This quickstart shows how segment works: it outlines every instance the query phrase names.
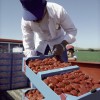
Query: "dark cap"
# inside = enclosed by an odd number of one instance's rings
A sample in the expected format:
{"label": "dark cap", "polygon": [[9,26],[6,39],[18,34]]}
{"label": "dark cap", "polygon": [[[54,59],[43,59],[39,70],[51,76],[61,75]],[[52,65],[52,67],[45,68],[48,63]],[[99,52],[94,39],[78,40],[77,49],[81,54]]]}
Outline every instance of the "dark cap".
{"label": "dark cap", "polygon": [[47,1],[45,0],[20,0],[21,3],[23,8],[23,18],[26,20],[32,21],[33,20],[38,20],[42,19],[44,12],[44,10],[46,6]]}

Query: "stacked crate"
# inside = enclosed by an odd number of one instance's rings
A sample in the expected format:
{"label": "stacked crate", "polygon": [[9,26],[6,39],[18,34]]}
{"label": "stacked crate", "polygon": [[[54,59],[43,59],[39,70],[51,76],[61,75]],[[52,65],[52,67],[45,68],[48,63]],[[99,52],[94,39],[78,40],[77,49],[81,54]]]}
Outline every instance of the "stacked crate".
{"label": "stacked crate", "polygon": [[28,84],[28,79],[22,71],[22,58],[25,56],[23,54],[15,53],[13,53],[12,58],[13,58],[12,61],[12,70],[11,74],[12,78],[12,83],[11,88],[14,89],[23,88],[27,87],[29,83]]}
{"label": "stacked crate", "polygon": [[17,53],[0,53],[0,91],[4,90],[8,90],[19,89],[29,87],[29,81],[27,77],[26,77],[22,71],[22,59],[24,56],[23,54]]}
{"label": "stacked crate", "polygon": [[10,53],[0,53],[0,90],[7,90],[11,89],[11,66],[12,54]]}

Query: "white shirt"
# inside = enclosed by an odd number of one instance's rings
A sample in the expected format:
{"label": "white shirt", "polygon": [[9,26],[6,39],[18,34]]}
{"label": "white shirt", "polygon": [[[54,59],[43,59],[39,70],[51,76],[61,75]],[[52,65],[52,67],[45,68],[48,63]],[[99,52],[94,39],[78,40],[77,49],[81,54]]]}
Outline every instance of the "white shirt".
{"label": "white shirt", "polygon": [[[48,11],[47,17],[44,17],[42,21],[39,23],[38,23],[31,21],[27,21],[22,18],[21,26],[23,35],[23,45],[25,50],[24,53],[27,57],[30,57],[36,55],[36,51],[38,51],[42,53],[44,53],[45,49],[47,45],[47,43],[50,47],[52,49],[54,45],[60,43],[64,40],[65,40],[69,43],[73,43],[76,39],[75,38],[77,31],[77,29],[75,27],[68,14],[63,7],[55,3],[53,3],[47,2],[47,13]],[[38,38],[40,40],[37,40],[37,36]]]}

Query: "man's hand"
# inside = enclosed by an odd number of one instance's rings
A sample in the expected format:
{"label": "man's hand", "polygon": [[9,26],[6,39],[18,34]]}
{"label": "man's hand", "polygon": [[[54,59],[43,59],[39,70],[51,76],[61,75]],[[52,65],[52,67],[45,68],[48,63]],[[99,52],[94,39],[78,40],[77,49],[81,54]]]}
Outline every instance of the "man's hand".
{"label": "man's hand", "polygon": [[63,49],[61,45],[62,44],[57,44],[55,45],[54,45],[53,49],[54,55],[59,55],[60,57],[63,52]]}
{"label": "man's hand", "polygon": [[63,52],[64,50],[65,52],[66,46],[68,43],[66,40],[64,40],[59,44],[57,44],[53,46],[53,49],[54,55],[58,55],[61,56]]}

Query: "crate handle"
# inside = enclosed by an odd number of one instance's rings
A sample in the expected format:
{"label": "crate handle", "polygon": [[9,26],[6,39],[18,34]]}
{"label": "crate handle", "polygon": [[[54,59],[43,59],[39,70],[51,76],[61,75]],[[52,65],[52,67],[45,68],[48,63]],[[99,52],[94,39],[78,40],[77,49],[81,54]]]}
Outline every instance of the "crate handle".
{"label": "crate handle", "polygon": [[94,93],[98,91],[96,89],[92,89],[91,92],[92,93]]}

